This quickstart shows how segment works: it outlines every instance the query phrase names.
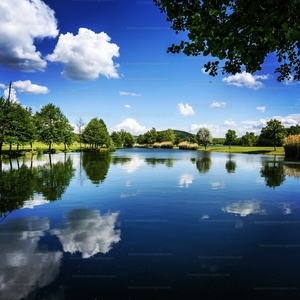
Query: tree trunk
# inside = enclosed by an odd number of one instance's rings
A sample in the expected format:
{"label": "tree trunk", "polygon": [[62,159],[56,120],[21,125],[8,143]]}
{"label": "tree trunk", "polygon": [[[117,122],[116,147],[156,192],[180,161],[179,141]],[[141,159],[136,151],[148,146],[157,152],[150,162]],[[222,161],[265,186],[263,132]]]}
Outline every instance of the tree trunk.
{"label": "tree trunk", "polygon": [[66,144],[64,144],[64,151],[66,151]]}
{"label": "tree trunk", "polygon": [[34,143],[30,142],[31,151],[33,154],[33,144]]}
{"label": "tree trunk", "polygon": [[51,151],[51,141],[49,144],[49,149],[48,150],[50,154]]}

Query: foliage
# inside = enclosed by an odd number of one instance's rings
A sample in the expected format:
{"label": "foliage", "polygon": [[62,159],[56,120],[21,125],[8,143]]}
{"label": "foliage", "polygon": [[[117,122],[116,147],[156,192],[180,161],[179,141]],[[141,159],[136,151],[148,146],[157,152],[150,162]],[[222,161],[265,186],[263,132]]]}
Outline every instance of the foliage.
{"label": "foliage", "polygon": [[115,131],[113,131],[110,136],[116,148],[122,148],[123,144],[122,139],[119,133]]}
{"label": "foliage", "polygon": [[104,122],[102,119],[93,118],[90,121],[84,129],[82,134],[83,142],[87,144],[89,144],[92,149],[97,149],[100,147],[110,148],[112,142]]}
{"label": "foliage", "polygon": [[288,137],[290,135],[295,135],[300,134],[300,125],[296,124],[298,125],[292,126],[291,127],[286,129]]}
{"label": "foliage", "polygon": [[285,156],[287,157],[291,157],[295,158],[300,159],[300,134],[296,134],[298,135],[291,135],[284,138],[284,146]]}
{"label": "foliage", "polygon": [[235,130],[233,130],[229,129],[226,134],[226,138],[225,142],[228,143],[229,143],[229,148],[231,148],[231,143],[234,142],[237,137],[236,134]]}
{"label": "foliage", "polygon": [[200,128],[197,134],[197,139],[198,143],[204,145],[206,151],[207,145],[208,145],[212,143],[213,139],[211,134],[209,130],[210,129],[204,128]]}
{"label": "foliage", "polygon": [[178,144],[179,149],[190,150],[197,150],[198,148],[198,143],[192,143],[185,141]]}
{"label": "foliage", "polygon": [[282,145],[284,137],[286,134],[286,130],[279,120],[273,119],[271,119],[271,120],[267,122],[267,126],[261,129],[261,136],[266,139],[273,143],[275,152],[276,150],[276,145]]}
{"label": "foliage", "polygon": [[252,132],[246,132],[246,134],[245,135],[241,137],[240,142],[241,145],[246,146],[251,146],[255,145],[258,139],[258,136],[254,136],[256,135]]}
{"label": "foliage", "polygon": [[153,144],[153,148],[173,148],[173,146],[174,146],[172,142],[162,142],[160,143],[156,142]]}
{"label": "foliage", "polygon": [[36,112],[35,116],[38,140],[48,145],[49,147],[48,151],[51,152],[51,145],[54,143],[58,144],[64,142],[64,134],[69,130],[71,130],[70,127],[68,128],[69,121],[61,111],[60,108],[50,103],[46,105],[41,108],[40,112]]}
{"label": "foliage", "polygon": [[201,54],[205,56],[210,55],[219,59],[205,64],[205,71],[214,77],[218,72],[219,60],[224,60],[224,64],[221,68],[223,73],[233,74],[240,73],[243,68],[249,73],[253,73],[262,69],[261,66],[268,54],[275,52],[279,65],[274,71],[279,73],[278,82],[293,76],[294,80],[300,80],[299,37],[299,25],[300,1],[283,1],[279,0],[267,1],[253,0],[255,1],[213,0],[202,1],[196,0],[154,0],[160,11],[167,13],[167,20],[173,23],[171,27],[177,33],[181,31],[188,31],[188,41],[181,41],[178,45],[172,44],[166,52],[177,53],[182,52],[187,55],[197,56]]}

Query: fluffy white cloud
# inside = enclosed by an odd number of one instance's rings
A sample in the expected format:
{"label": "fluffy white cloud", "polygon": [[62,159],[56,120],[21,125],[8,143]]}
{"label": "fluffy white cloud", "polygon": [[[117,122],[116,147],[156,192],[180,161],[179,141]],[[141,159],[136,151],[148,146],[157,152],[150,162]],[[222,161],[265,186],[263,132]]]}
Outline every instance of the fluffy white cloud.
{"label": "fluffy white cloud", "polygon": [[128,109],[131,108],[130,105],[126,104],[124,107]]}
{"label": "fluffy white cloud", "polygon": [[224,125],[227,126],[237,126],[235,122],[234,121],[230,119],[231,120],[225,120]]}
{"label": "fluffy white cloud", "polygon": [[[16,90],[13,88],[11,88],[10,96],[10,100],[14,102],[19,102],[19,101],[16,94]],[[4,89],[4,93],[3,95],[5,99],[7,99],[9,95],[9,89],[8,87],[5,91]]]}
{"label": "fluffy white cloud", "polygon": [[216,127],[215,125],[207,124],[192,124],[190,127],[190,131],[195,133],[196,132],[201,128],[204,128],[202,127],[206,128],[210,130],[214,128],[215,127]]}
{"label": "fluffy white cloud", "polygon": [[226,102],[214,102],[208,107],[213,108],[222,108],[226,107]]}
{"label": "fluffy white cloud", "polygon": [[46,94],[50,92],[46,86],[42,86],[35,84],[31,83],[31,81],[30,80],[22,81],[19,80],[12,83],[12,85],[17,91],[21,93],[32,94]]}
{"label": "fluffy white cloud", "polygon": [[250,89],[257,90],[263,87],[263,83],[258,79],[265,80],[269,78],[269,75],[253,75],[245,71],[241,72],[243,73],[240,73],[223,78],[222,81],[229,85],[234,85],[240,87],[246,87]]}
{"label": "fluffy white cloud", "polygon": [[262,114],[265,110],[267,108],[264,106],[260,107],[256,107],[256,110],[258,110],[262,112]]}
{"label": "fluffy white cloud", "polygon": [[180,114],[184,116],[194,115],[195,113],[192,107],[192,105],[191,107],[188,103],[185,105],[182,103],[178,103],[178,107],[180,111]]}
{"label": "fluffy white cloud", "polygon": [[64,71],[62,72],[62,76],[75,81],[93,80],[99,77],[99,75],[103,75],[109,78],[118,78],[119,76],[116,69],[119,65],[113,63],[113,57],[119,57],[119,48],[116,44],[110,43],[111,38],[105,32],[96,33],[91,30],[84,28],[79,28],[78,34],[74,36],[72,33],[60,34],[58,42],[52,54],[47,56],[47,59],[52,62],[59,62],[64,64]]}
{"label": "fluffy white cloud", "polygon": [[34,39],[42,39],[46,37],[54,38],[58,35],[57,22],[54,15],[54,11],[46,5],[43,1],[39,0],[26,1],[22,0],[1,0],[0,3],[1,18],[0,23],[0,64],[5,68],[19,71],[32,72],[38,70],[45,70],[47,63],[39,52],[34,44]]}
{"label": "fluffy white cloud", "polygon": [[127,92],[119,91],[119,95],[124,96],[128,95],[131,96],[141,96],[141,94]]}
{"label": "fluffy white cloud", "polygon": [[300,114],[291,114],[284,117],[280,116],[274,116],[273,120],[274,119],[279,120],[282,124],[283,126],[287,127],[294,126],[298,124],[300,120]]}
{"label": "fluffy white cloud", "polygon": [[67,223],[67,227],[64,229],[55,229],[51,230],[52,235],[57,235],[63,247],[64,252],[69,252],[73,254],[77,252],[81,252],[83,258],[88,258],[98,253],[107,253],[111,250],[112,244],[117,243],[121,240],[120,235],[120,230],[115,230],[114,227],[119,213],[108,213],[101,217],[99,211],[86,209],[74,209],[67,213],[65,216]]}
{"label": "fluffy white cloud", "polygon": [[119,131],[122,129],[129,131],[134,134],[142,134],[146,132],[147,130],[148,129],[144,126],[142,126],[134,119],[130,118],[126,118],[123,122],[113,127],[112,131]]}

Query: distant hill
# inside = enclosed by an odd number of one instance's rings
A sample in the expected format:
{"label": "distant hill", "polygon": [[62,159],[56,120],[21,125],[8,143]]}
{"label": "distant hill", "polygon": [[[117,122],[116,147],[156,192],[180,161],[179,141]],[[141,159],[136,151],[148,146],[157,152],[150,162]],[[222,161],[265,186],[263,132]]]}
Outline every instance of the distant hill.
{"label": "distant hill", "polygon": [[179,136],[181,138],[191,137],[192,135],[192,134],[185,131],[177,130],[173,130],[175,135]]}

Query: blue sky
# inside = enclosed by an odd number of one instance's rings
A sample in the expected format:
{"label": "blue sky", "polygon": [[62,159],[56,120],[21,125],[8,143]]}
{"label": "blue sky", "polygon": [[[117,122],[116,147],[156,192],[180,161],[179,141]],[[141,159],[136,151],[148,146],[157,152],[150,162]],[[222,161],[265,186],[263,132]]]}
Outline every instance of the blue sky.
{"label": "blue sky", "polygon": [[115,0],[60,0],[1,0],[0,7],[1,14],[0,27],[0,92],[6,97],[8,82],[13,81],[13,96],[24,105],[30,106],[37,112],[44,105],[51,103],[59,107],[73,125],[80,116],[86,124],[94,117],[102,118],[110,131],[123,129],[137,135],[151,129],[162,130],[170,128],[196,133],[201,127],[208,127],[214,137],[224,137],[228,129],[235,129],[239,137],[247,131],[252,131],[258,134],[267,121],[273,118],[279,119],[287,128],[300,123],[300,85],[293,81],[278,83],[274,71],[277,66],[276,56],[272,54],[266,58],[261,71],[251,75],[245,72],[233,76],[227,75],[210,76],[204,73],[203,66],[210,58],[201,56],[195,57],[188,57],[183,54],[172,54],[166,52],[168,46],[186,38],[186,33],[175,34],[166,18],[151,1]]}

